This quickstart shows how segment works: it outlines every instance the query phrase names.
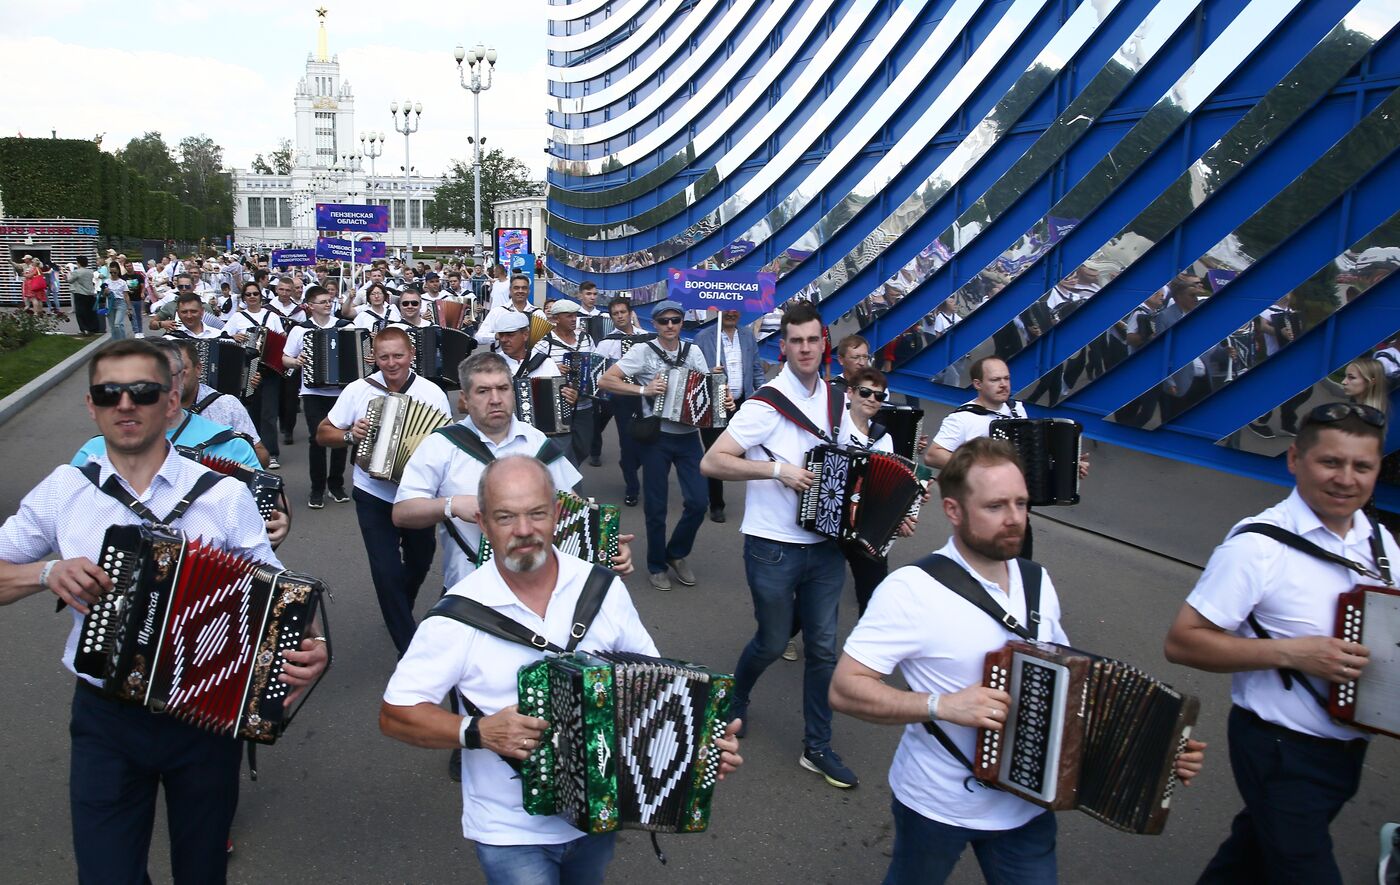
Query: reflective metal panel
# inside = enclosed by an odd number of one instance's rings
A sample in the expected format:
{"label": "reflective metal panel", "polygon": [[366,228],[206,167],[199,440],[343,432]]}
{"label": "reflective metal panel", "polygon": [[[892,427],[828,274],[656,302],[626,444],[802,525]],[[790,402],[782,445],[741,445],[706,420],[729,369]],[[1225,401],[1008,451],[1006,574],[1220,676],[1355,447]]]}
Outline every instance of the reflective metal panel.
{"label": "reflective metal panel", "polygon": [[597,57],[576,65],[563,66],[549,65],[548,79],[560,83],[576,83],[599,77],[611,70],[629,62],[646,44],[675,14],[687,0],[664,0],[663,5],[623,41],[607,50]]}
{"label": "reflective metal panel", "polygon": [[[627,26],[641,13],[645,10],[652,0],[620,0],[615,8],[608,14],[589,21],[584,29],[570,34],[547,35],[546,50],[558,52],[571,52],[586,49],[605,40],[622,28]],[[662,0],[659,8],[652,17],[667,13],[667,0]],[[683,0],[670,0],[672,8],[679,8]]]}
{"label": "reflective metal panel", "polygon": [[[1395,92],[1276,196],[1106,331],[1049,373],[1027,399],[1053,406],[1124,361],[1228,286],[1351,187],[1400,143],[1400,92]],[[1162,411],[1144,408],[1141,396],[1106,419],[1152,430],[1220,388],[1239,374],[1233,370],[1239,354],[1226,359],[1227,351],[1242,352],[1244,348],[1223,342],[1171,369],[1172,374],[1143,394],[1156,401],[1159,386],[1164,392]],[[1071,294],[1056,308],[1067,314],[1079,306]],[[1306,313],[1316,322],[1332,311],[1312,309]]]}
{"label": "reflective metal panel", "polygon": [[579,0],[577,2],[562,4],[547,4],[547,15],[550,20],[558,22],[572,21],[592,14],[613,0]]}
{"label": "reflective metal panel", "polygon": [[[834,0],[816,0],[779,48],[737,96],[690,143],[652,171],[617,187],[596,191],[579,191],[550,186],[549,197],[570,206],[597,207],[621,204],[657,188],[727,136],[753,105],[767,98],[770,88],[784,72],[790,69],[807,38],[823,22]],[[728,177],[784,124],[840,58],[838,53],[817,52],[780,98],[701,179],[713,182],[701,193],[699,181],[680,193],[687,207]],[[651,143],[646,135],[635,144],[600,160],[553,160],[554,169],[578,175],[594,175],[624,167],[663,146]],[[830,45],[850,45],[880,0],[856,0],[824,42]],[[900,21],[905,29],[913,22],[912,15],[892,19],[879,34],[883,40],[900,35],[888,33]]]}
{"label": "reflective metal panel", "polygon": [[[692,35],[707,19],[717,0],[704,0],[683,19],[672,32],[668,33],[661,47],[651,53],[635,68],[614,79],[605,86],[591,93],[570,98],[554,97],[555,111],[565,114],[585,113],[606,107],[610,104],[629,99],[631,93],[647,82],[677,53],[688,50]],[[695,50],[675,73],[667,77],[666,83],[685,84],[694,72],[691,62],[696,55],[705,60],[715,53],[714,40],[723,41],[753,5],[754,0],[734,4],[725,20],[734,19],[727,27],[722,22],[706,39],[705,44]],[[791,6],[790,1],[774,4],[784,10]],[[735,10],[739,11],[738,18],[733,18]]]}

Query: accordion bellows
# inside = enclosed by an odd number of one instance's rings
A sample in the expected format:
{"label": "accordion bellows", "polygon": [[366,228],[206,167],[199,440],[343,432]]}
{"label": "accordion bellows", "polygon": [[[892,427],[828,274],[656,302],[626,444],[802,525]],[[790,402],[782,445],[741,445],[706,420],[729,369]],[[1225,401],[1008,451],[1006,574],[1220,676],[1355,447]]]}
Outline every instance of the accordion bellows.
{"label": "accordion bellows", "polygon": [[314,578],[278,569],[210,547],[163,527],[111,526],[104,536],[99,564],[112,580],[113,587],[91,606],[81,625],[75,663],[77,672],[102,680],[102,691],[217,734],[271,744],[284,730],[291,714],[284,707],[290,688],[279,680],[285,664],[285,652],[298,649],[320,604],[326,586]]}
{"label": "accordion bellows", "polygon": [[596,353],[586,352],[570,352],[562,355],[559,362],[559,366],[563,375],[569,379],[569,383],[577,389],[581,397],[597,398],[603,394],[600,383],[602,377],[614,361]]}
{"label": "accordion bellows", "polygon": [[857,542],[871,556],[883,556],[891,549],[898,527],[908,517],[918,517],[924,486],[917,478],[914,463],[897,455],[827,444],[821,444],[808,451],[804,467],[815,475],[814,483],[799,495],[797,521],[801,528],[837,540]]}
{"label": "accordion bellows", "polygon": [[551,721],[541,745],[526,759],[521,772],[523,808],[532,815],[558,814],[584,833],[603,833],[621,828],[668,832],[699,832],[707,829],[721,755],[714,741],[725,733],[734,677],[682,662],[627,653],[575,654],[553,656],[522,668],[518,674],[519,712]]}
{"label": "accordion bellows", "polygon": [[1011,706],[1002,732],[978,729],[973,761],[976,778],[1052,810],[1077,809],[1122,831],[1154,835],[1164,828],[1176,782],[1175,763],[1193,729],[1199,710],[1198,698],[1181,693],[1129,664],[1050,643],[1013,641],[986,656],[984,684],[1011,694]]}
{"label": "accordion bellows", "polygon": [[543,377],[528,377],[516,379],[514,385],[517,418],[548,435],[557,435],[571,432],[574,405],[563,399],[562,390],[569,385],[569,379],[564,375]]}
{"label": "accordion bellows", "polygon": [[212,455],[200,449],[178,445],[174,448],[182,456],[190,459],[213,471],[232,477],[246,485],[253,495],[260,514],[264,520],[268,519],[281,503],[284,490],[284,481],[280,475],[262,470],[256,470],[238,462]]}
{"label": "accordion bellows", "polygon": [[[596,503],[591,497],[586,499],[567,491],[556,492],[557,509],[553,545],[565,553],[595,564],[610,567],[619,550],[620,510],[616,505]],[[478,568],[493,557],[495,551],[483,533],[476,563]]]}
{"label": "accordion bellows", "polygon": [[371,399],[367,405],[366,419],[370,429],[366,438],[356,446],[355,464],[377,479],[399,482],[410,457],[425,438],[436,430],[451,423],[451,418],[425,403],[404,394],[390,393]]}

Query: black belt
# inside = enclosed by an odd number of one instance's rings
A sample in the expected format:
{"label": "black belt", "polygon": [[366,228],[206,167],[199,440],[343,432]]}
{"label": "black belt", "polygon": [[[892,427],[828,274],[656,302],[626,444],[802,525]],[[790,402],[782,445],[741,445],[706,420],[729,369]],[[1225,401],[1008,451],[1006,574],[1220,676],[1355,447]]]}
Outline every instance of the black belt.
{"label": "black belt", "polygon": [[1307,734],[1266,720],[1246,708],[1235,704],[1234,709],[1253,726],[1258,728],[1279,738],[1328,750],[1353,749],[1359,745],[1363,746],[1368,743],[1364,738],[1342,739],[1321,737]]}
{"label": "black belt", "polygon": [[812,548],[829,544],[839,545],[835,539],[828,538],[824,538],[820,541],[803,543],[797,542],[788,542],[755,535],[750,537],[767,542],[800,549]]}

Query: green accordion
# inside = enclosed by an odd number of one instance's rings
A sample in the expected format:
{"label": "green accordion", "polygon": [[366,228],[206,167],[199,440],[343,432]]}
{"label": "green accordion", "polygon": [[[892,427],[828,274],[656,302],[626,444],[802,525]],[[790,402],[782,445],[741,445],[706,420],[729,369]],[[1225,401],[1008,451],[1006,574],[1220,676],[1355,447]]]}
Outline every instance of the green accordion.
{"label": "green accordion", "polygon": [[[556,522],[553,544],[566,554],[609,568],[618,553],[620,524],[620,511],[616,505],[596,503],[592,498],[586,499],[567,491],[558,491]],[[492,558],[494,550],[483,534],[475,565],[479,567]]]}
{"label": "green accordion", "polygon": [[518,676],[519,712],[551,721],[540,746],[524,762],[521,771],[523,807],[530,815],[560,815],[583,833],[602,833],[622,828],[666,832],[701,832],[708,827],[713,790],[718,778],[721,754],[715,742],[725,731],[733,689],[733,676],[683,662],[627,653],[574,653],[549,657],[521,669]]}

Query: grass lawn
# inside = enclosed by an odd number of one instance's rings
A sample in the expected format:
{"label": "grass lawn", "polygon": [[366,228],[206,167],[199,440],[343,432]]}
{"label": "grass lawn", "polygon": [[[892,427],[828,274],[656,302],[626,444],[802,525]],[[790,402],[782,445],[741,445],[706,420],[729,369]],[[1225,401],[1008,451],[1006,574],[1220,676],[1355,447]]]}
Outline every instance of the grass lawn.
{"label": "grass lawn", "polygon": [[93,338],[62,335],[44,335],[16,350],[0,353],[0,399],[10,395],[47,370],[90,343]]}

